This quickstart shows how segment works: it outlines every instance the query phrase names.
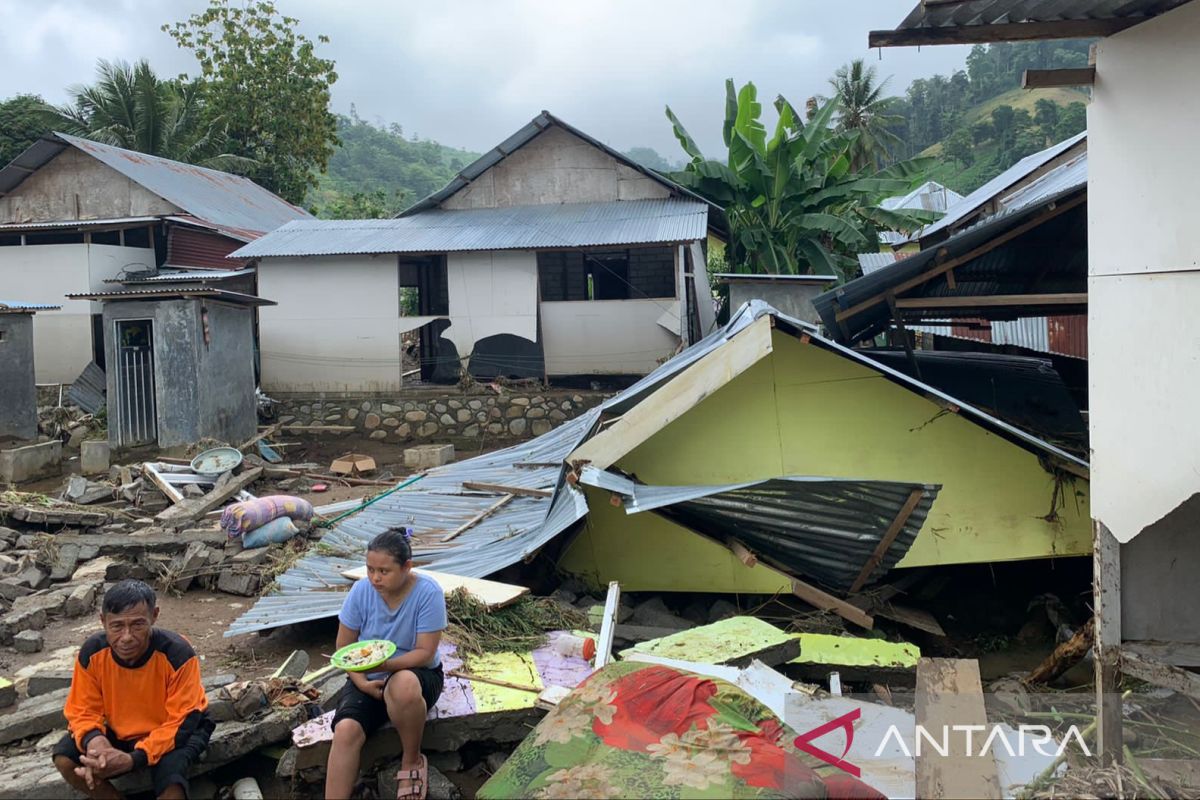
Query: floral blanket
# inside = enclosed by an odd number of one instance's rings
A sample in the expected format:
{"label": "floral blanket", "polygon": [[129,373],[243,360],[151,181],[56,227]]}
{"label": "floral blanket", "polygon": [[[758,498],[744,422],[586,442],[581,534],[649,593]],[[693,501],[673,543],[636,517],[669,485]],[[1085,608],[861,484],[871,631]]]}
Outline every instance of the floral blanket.
{"label": "floral blanket", "polygon": [[791,743],[797,737],[764,706],[732,684],[659,665],[635,662],[615,663],[592,675],[549,713],[478,793],[481,798],[883,798],[878,792],[848,774],[797,750]]}

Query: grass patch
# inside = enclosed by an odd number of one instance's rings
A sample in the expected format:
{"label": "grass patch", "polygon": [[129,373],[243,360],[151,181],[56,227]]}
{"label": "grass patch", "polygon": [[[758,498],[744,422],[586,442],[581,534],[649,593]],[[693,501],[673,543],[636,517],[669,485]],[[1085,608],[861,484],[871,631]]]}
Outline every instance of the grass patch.
{"label": "grass patch", "polygon": [[448,623],[445,636],[457,645],[460,655],[478,655],[489,652],[527,652],[543,644],[548,631],[588,628],[588,619],[585,612],[562,604],[551,598],[533,598],[526,596],[509,606],[489,611],[486,604],[473,597],[461,587],[446,597]]}

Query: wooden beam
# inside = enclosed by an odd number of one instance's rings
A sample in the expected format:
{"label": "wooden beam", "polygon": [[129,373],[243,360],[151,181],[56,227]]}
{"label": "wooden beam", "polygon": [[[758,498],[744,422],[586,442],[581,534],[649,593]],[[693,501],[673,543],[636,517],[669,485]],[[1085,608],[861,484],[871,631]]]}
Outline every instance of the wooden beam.
{"label": "wooden beam", "polygon": [[1104,524],[1097,521],[1093,525],[1093,603],[1095,624],[1093,644],[1097,715],[1097,742],[1098,754],[1104,763],[1120,762],[1123,758],[1122,719],[1122,700],[1119,688],[1121,629],[1121,583],[1120,544]]}
{"label": "wooden beam", "polygon": [[758,563],[756,555],[751,551],[742,543],[735,539],[729,540],[729,547],[736,557],[747,567],[753,567]]}
{"label": "wooden beam", "polygon": [[772,317],[763,316],[738,333],[722,346],[701,358],[639,403],[611,426],[594,436],[569,455],[567,461],[577,468],[586,462],[599,469],[605,469],[679,417],[771,353]]}
{"label": "wooden beam", "polygon": [[891,317],[899,332],[906,358],[913,370],[915,378],[919,381],[923,381],[920,365],[916,358],[902,318],[897,309],[894,293],[888,290],[886,297]]}
{"label": "wooden beam", "polygon": [[609,585],[594,664],[595,669],[599,670],[612,661],[612,647],[616,630],[620,596],[620,584],[613,580]]}
{"label": "wooden beam", "polygon": [[466,481],[462,483],[463,488],[469,490],[538,498],[547,498],[553,496],[553,491],[546,489],[536,489],[508,486],[497,484],[478,482]]}
{"label": "wooden beam", "polygon": [[979,754],[979,741],[969,749],[970,733],[966,726],[984,731],[988,723],[978,662],[974,660],[922,658],[917,664],[915,704],[916,724],[937,741],[947,740],[947,755],[942,756],[932,747],[925,746],[916,760],[916,796],[933,800],[944,798],[1001,798],[998,771],[992,749],[988,748]]}
{"label": "wooden beam", "polygon": [[1070,69],[1028,69],[1023,72],[1021,85],[1023,89],[1058,88],[1063,87],[1090,86],[1094,84],[1095,74],[1095,66]]}
{"label": "wooden beam", "polygon": [[985,44],[997,42],[1105,37],[1145,21],[1149,17],[1127,17],[1115,19],[1094,19],[1007,23],[980,25],[929,27],[870,31],[868,37],[869,48],[956,44]]}
{"label": "wooden beam", "polygon": [[442,538],[441,542],[448,542],[454,539],[489,516],[494,513],[514,499],[514,495],[507,494],[491,505],[477,514],[461,526]]}
{"label": "wooden beam", "polygon": [[894,300],[897,309],[952,309],[963,308],[1039,306],[1062,305],[1087,305],[1088,297],[1086,292],[1076,293],[1027,294],[901,298]]}
{"label": "wooden beam", "polygon": [[924,495],[924,488],[919,488],[911,491],[909,496],[886,531],[850,588],[849,593],[854,594],[860,590],[883,559]]}
{"label": "wooden beam", "polygon": [[263,468],[257,467],[245,471],[234,477],[223,486],[218,486],[201,497],[186,499],[160,513],[155,517],[156,521],[163,525],[176,527],[197,520],[235,496],[262,475]]}
{"label": "wooden beam", "polygon": [[1200,699],[1200,676],[1187,670],[1147,659],[1133,652],[1123,651],[1120,655],[1120,666],[1123,673],[1148,682],[1156,686],[1163,687],[1195,699]]}
{"label": "wooden beam", "polygon": [[[937,263],[928,270],[891,288],[890,291],[898,295],[993,250],[1009,241],[1086,202],[1087,198],[1086,192],[1064,202],[1053,204],[1044,212],[985,243],[961,256]],[[836,313],[836,320],[841,321],[886,300],[885,293],[881,293]]]}
{"label": "wooden beam", "polygon": [[183,501],[184,497],[180,491],[166,481],[151,462],[144,462],[142,466],[142,473],[152,481],[155,485],[173,504],[177,504]]}
{"label": "wooden beam", "polygon": [[820,610],[832,611],[848,621],[867,629],[873,629],[874,619],[859,608],[818,588],[796,578],[789,576],[791,581],[791,588],[794,595]]}

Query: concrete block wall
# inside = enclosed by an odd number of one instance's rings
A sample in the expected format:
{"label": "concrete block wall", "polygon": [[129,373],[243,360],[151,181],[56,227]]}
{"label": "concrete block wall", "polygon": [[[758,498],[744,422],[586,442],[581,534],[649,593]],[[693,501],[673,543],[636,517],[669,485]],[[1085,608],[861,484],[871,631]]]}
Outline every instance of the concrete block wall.
{"label": "concrete block wall", "polygon": [[596,392],[550,391],[535,394],[459,394],[422,390],[388,398],[348,395],[297,395],[275,396],[278,421],[303,425],[335,425],[352,426],[371,439],[401,444],[435,440],[478,439],[517,441],[538,436],[596,406],[610,395]]}

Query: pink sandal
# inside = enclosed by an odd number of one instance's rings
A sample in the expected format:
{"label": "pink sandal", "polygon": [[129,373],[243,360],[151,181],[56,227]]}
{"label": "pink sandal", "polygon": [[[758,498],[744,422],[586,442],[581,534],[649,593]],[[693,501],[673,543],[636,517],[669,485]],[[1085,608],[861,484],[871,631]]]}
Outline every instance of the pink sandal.
{"label": "pink sandal", "polygon": [[427,785],[428,763],[426,757],[422,753],[420,768],[409,770],[400,769],[396,774],[397,784],[397,800],[425,800],[427,795]]}

